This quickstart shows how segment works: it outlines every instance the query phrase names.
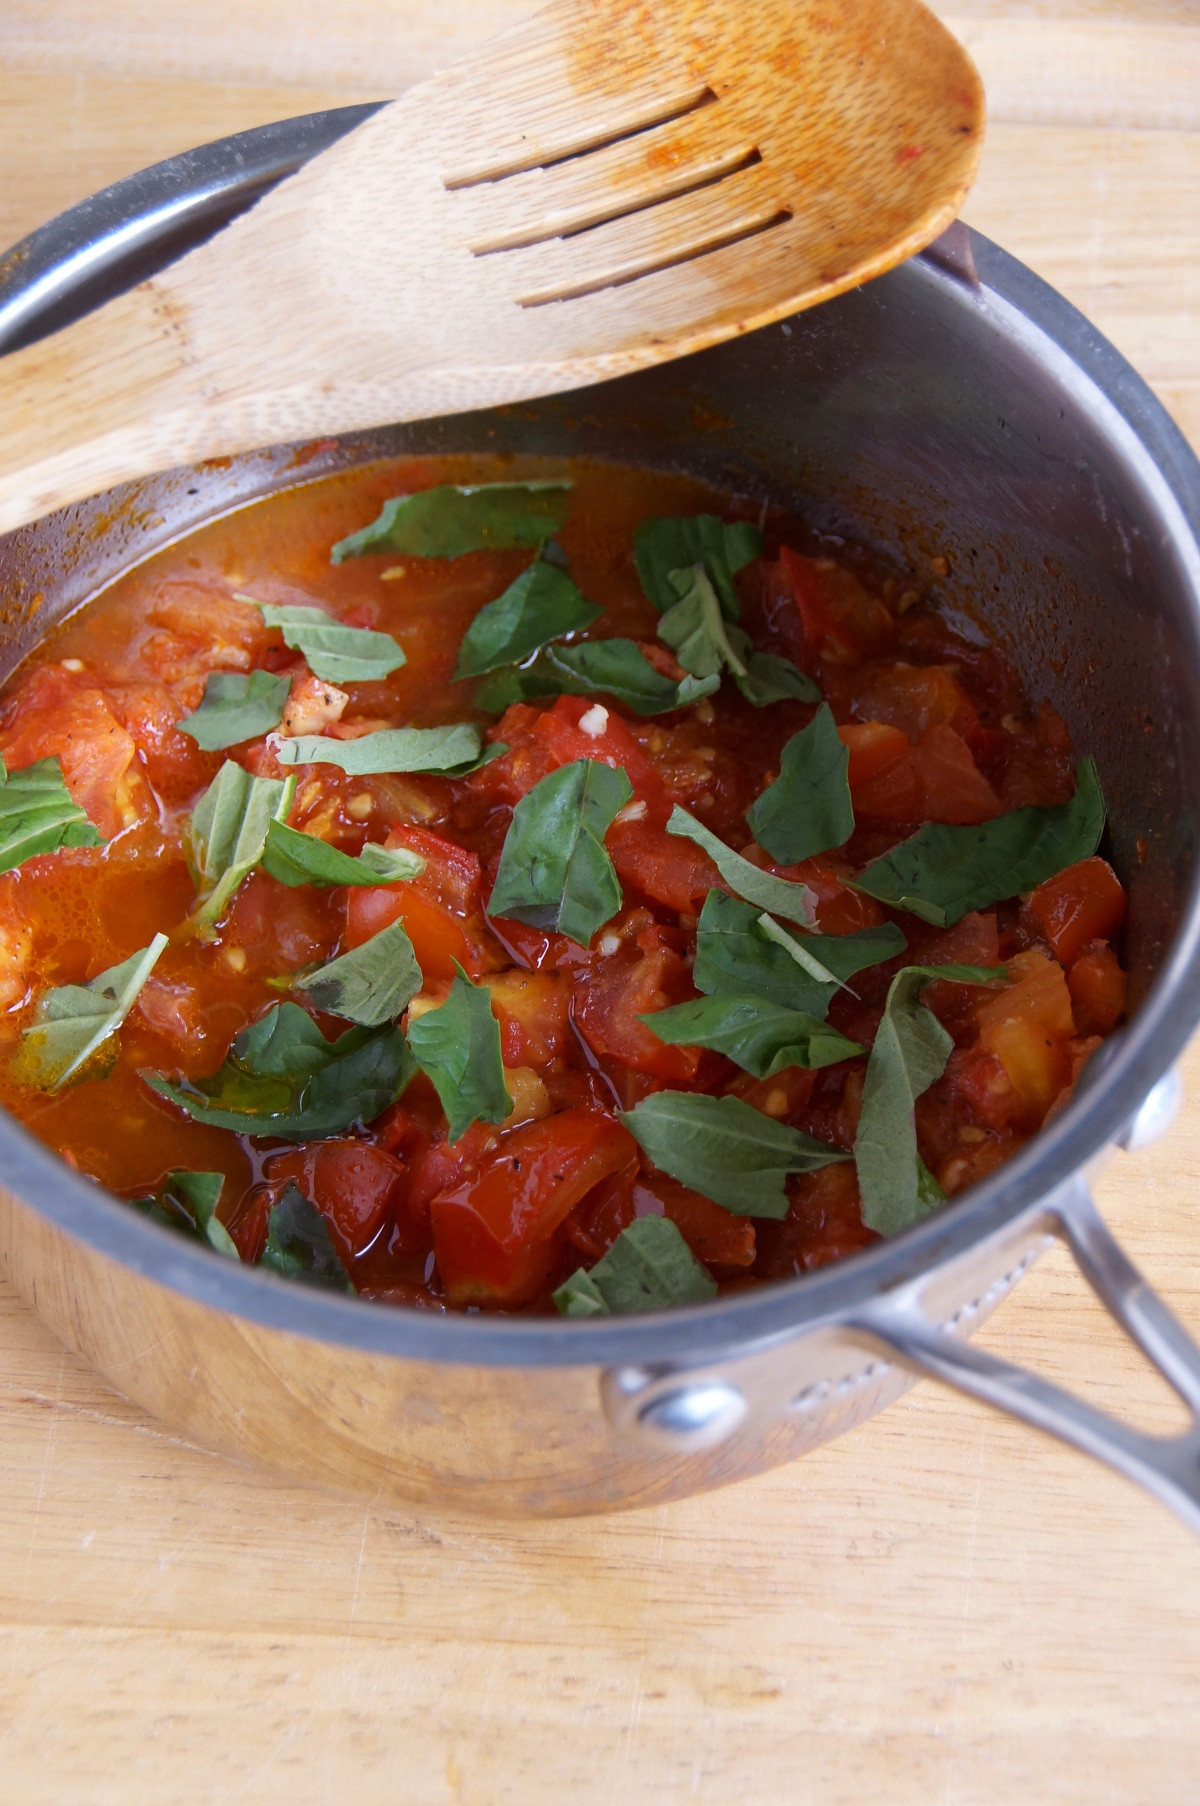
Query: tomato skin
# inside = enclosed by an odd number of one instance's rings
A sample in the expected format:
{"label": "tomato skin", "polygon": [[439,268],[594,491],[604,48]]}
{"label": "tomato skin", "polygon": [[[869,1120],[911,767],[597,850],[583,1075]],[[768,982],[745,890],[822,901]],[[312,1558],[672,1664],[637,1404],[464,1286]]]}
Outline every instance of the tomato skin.
{"label": "tomato skin", "polygon": [[694,1080],[703,1056],[701,1050],[692,1047],[664,1045],[638,1017],[695,995],[686,966],[678,953],[667,943],[664,931],[649,927],[636,935],[637,955],[631,958],[626,950],[598,959],[576,979],[574,995],[575,1020],[580,1033],[594,1052],[616,1059],[635,1070],[667,1081]]}
{"label": "tomato skin", "polygon": [[755,1225],[750,1218],[736,1216],[711,1200],[662,1174],[643,1175],[632,1190],[635,1216],[662,1215],[674,1223],[698,1260],[715,1265],[742,1269],[753,1265],[756,1249]]}
{"label": "tomato skin", "polygon": [[375,1238],[387,1217],[402,1199],[406,1172],[402,1162],[373,1142],[348,1139],[333,1139],[269,1160],[266,1174],[272,1183],[294,1181],[327,1221],[334,1244],[344,1261],[361,1255]]}
{"label": "tomato skin", "polygon": [[604,841],[622,885],[631,885],[655,901],[681,913],[697,914],[710,888],[725,889],[713,860],[691,841],[666,832],[664,827],[645,819],[614,823]]}
{"label": "tomato skin", "polygon": [[1123,921],[1126,908],[1125,892],[1114,872],[1104,859],[1094,856],[1078,862],[1041,884],[1028,901],[1058,959],[1069,967],[1090,940],[1109,940]]}
{"label": "tomato skin", "polygon": [[1077,1032],[1084,1037],[1107,1035],[1118,1023],[1126,1007],[1127,980],[1114,952],[1105,944],[1087,947],[1070,967],[1067,978]]}
{"label": "tomato skin", "polygon": [[806,885],[815,895],[815,920],[819,932],[835,935],[848,934],[865,927],[879,925],[884,919],[884,911],[876,900],[851,888],[844,880],[845,867],[841,869],[825,855],[818,855],[792,866],[772,865],[769,869],[786,880]]}
{"label": "tomato skin", "polygon": [[454,979],[456,960],[473,979],[485,972],[488,960],[482,939],[471,932],[467,924],[424,895],[411,882],[380,886],[360,886],[347,889],[345,944],[347,950],[357,947],[396,921],[403,922],[412,944],[425,979]]}
{"label": "tomato skin", "polygon": [[848,779],[853,797],[872,780],[902,762],[909,752],[908,736],[899,728],[880,721],[873,720],[838,726],[839,737],[849,750]]}
{"label": "tomato skin", "polygon": [[531,1301],[549,1282],[558,1258],[561,1226],[568,1214],[593,1187],[637,1157],[637,1145],[624,1127],[604,1112],[578,1106],[529,1125],[504,1138],[496,1151],[465,1177],[432,1199],[431,1219],[437,1263],[451,1304],[514,1305]]}
{"label": "tomato skin", "polygon": [[425,862],[423,871],[411,882],[413,889],[443,910],[466,916],[477,910],[481,902],[481,863],[475,853],[426,828],[405,824],[394,826],[384,843],[389,850],[405,849],[421,857]]}

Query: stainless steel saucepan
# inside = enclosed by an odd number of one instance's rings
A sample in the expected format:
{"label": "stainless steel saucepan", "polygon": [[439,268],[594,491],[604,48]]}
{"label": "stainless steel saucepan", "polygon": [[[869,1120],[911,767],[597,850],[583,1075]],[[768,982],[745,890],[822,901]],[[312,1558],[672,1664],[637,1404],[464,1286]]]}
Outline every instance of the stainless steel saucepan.
{"label": "stainless steel saucepan", "polygon": [[[1130,893],[1131,1022],[1101,1050],[1073,1104],[1019,1155],[939,1216],[836,1267],[690,1310],[600,1323],[434,1315],[326,1296],[194,1250],[77,1176],[12,1120],[0,1120],[0,1260],[17,1288],[113,1385],[198,1440],[328,1485],[506,1515],[581,1513],[641,1505],[729,1482],[793,1458],[879,1410],[925,1373],[1092,1452],[1147,1486],[1200,1530],[1200,1423],[1174,1440],[1141,1435],[1046,1382],[974,1349],[966,1337],[1055,1237],[1065,1239],[1094,1290],[1199,1417],[1200,1353],[1116,1245],[1089,1201],[1085,1172],[1108,1149],[1145,1141],[1171,1114],[1172,1065],[1200,1017],[1200,917],[1195,856],[1200,785],[1200,465],[1144,383],[1075,310],[996,246],[959,228],[920,258],[823,308],[673,366],[535,405],[361,435],[305,454],[278,447],[211,468],[180,470],[86,503],[0,540],[0,672],[116,572],[207,518],[273,490],[386,454],[482,449],[589,455],[681,470],[789,504],[819,525],[928,573],[936,556],[944,606],[981,621],[1097,760],[1111,807],[1112,856]],[[294,120],[211,145],[128,179],[47,226],[0,261],[0,351],[32,341],[137,281],[213,230],[370,110],[352,109]]]}

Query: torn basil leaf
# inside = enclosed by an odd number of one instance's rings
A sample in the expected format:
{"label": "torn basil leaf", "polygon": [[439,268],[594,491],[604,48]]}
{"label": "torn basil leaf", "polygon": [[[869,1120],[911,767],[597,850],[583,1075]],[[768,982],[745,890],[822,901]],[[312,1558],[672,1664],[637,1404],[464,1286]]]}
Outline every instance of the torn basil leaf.
{"label": "torn basil leaf", "polygon": [[248,673],[212,672],[207,676],[203,698],[198,708],[178,722],[179,730],[193,739],[205,751],[223,750],[272,731],[281,722],[290,691],[290,679],[258,670]]}
{"label": "torn basil leaf", "polygon": [[368,841],[357,856],[348,855],[316,837],[273,820],[269,825],[261,860],[264,871],[289,887],[350,885],[363,886],[411,880],[424,869],[424,860],[406,848],[392,850]]}
{"label": "torn basil leaf", "polygon": [[560,1314],[573,1317],[632,1314],[710,1301],[719,1288],[706,1267],[694,1256],[676,1225],[666,1217],[650,1215],[635,1219],[618,1236],[611,1247],[589,1272],[581,1268],[552,1295]]}
{"label": "torn basil leaf", "polygon": [[25,1031],[13,1066],[17,1077],[23,1082],[54,1094],[73,1080],[104,1075],[88,1066],[123,1022],[167,944],[168,936],[158,933],[148,946],[82,985],[66,985],[46,991],[39,999],[32,1024]]}
{"label": "torn basil leaf", "polygon": [[13,870],[34,856],[69,847],[81,847],[101,845],[101,836],[82,808],[73,801],[67,789],[59,758],[53,755],[10,773],[0,759],[0,873]]}
{"label": "torn basil leaf", "polygon": [[848,779],[849,748],[841,741],[831,710],[823,703],[807,727],[790,739],[782,750],[779,777],[765,788],[745,816],[758,844],[779,864],[793,864],[843,844],[854,831],[855,822]]}
{"label": "torn basil leaf", "polygon": [[176,1084],[157,1074],[143,1074],[151,1088],[199,1122],[245,1134],[307,1140],[334,1134],[358,1122],[368,1123],[400,1095],[415,1069],[400,1028],[355,1026],[328,1042],[313,1019],[297,1005],[285,1001],[237,1036],[223,1066],[210,1078]]}
{"label": "torn basil leaf", "polygon": [[892,923],[842,936],[792,935],[752,905],[716,890],[709,892],[699,918],[693,979],[698,989],[709,994],[751,995],[785,1008],[823,1018],[838,987],[860,971],[894,958],[905,950],[906,939]]}
{"label": "torn basil leaf", "polygon": [[331,563],[338,564],[348,558],[384,551],[423,557],[455,558],[471,551],[535,547],[550,539],[563,525],[569,510],[571,481],[561,479],[462,486],[444,485],[386,501],[376,521],[337,542],[331,550]]}
{"label": "torn basil leaf", "polygon": [[495,672],[475,688],[474,705],[489,712],[500,713],[514,702],[566,694],[611,696],[641,716],[653,715],[687,706],[719,688],[719,677],[700,679],[688,674],[678,683],[657,671],[633,640],[614,638],[548,646],[527,665]]}
{"label": "torn basil leaf", "polygon": [[362,1025],[375,1026],[395,1020],[422,986],[422,974],[403,921],[397,921],[323,966],[295,981],[294,988],[305,991],[318,1008]]}
{"label": "torn basil leaf", "polygon": [[268,1216],[266,1242],[258,1265],[289,1279],[342,1292],[352,1293],[354,1289],[345,1268],[332,1243],[325,1219],[294,1181],[290,1181]]}
{"label": "torn basil leaf", "polygon": [[192,917],[203,934],[211,935],[245,876],[260,862],[272,821],[282,821],[290,808],[296,781],[294,776],[283,781],[254,777],[235,762],[227,759],[193,812],[187,830],[188,851],[201,906]]}
{"label": "torn basil leaf", "polygon": [[645,1098],[620,1118],[656,1167],[735,1214],[783,1220],[789,1207],[783,1183],[789,1174],[813,1171],[851,1156],[771,1118],[738,1098],[664,1090]]}
{"label": "torn basil leaf", "polygon": [[705,569],[726,620],[736,622],[741,614],[732,577],[763,550],[762,531],[747,522],[727,523],[712,515],[702,514],[689,517],[651,517],[643,520],[634,534],[634,559],[644,594],[661,615],[671,609],[679,600],[670,575],[699,564]]}
{"label": "torn basil leaf", "polygon": [[407,1037],[413,1058],[435,1087],[447,1117],[449,1142],[457,1142],[474,1121],[501,1123],[511,1112],[514,1104],[505,1084],[499,1023],[492,1010],[490,993],[486,987],[474,985],[456,961],[456,974],[446,1001],[437,1007],[410,1019]]}
{"label": "torn basil leaf", "polygon": [[316,678],[332,683],[381,681],[406,663],[406,655],[395,639],[389,634],[345,625],[315,606],[266,604],[244,594],[236,599],[256,603],[269,627],[281,629],[286,646],[301,653]]}
{"label": "torn basil leaf", "polygon": [[951,1035],[919,1000],[924,984],[935,978],[985,985],[1005,976],[1003,968],[947,965],[905,968],[892,980],[880,1026],[868,1061],[854,1150],[864,1224],[882,1235],[895,1235],[944,1203],[944,1194],[918,1155],[914,1103],[942,1074],[954,1044]]}
{"label": "torn basil leaf", "polygon": [[224,1173],[178,1169],[168,1173],[159,1196],[131,1200],[135,1207],[160,1224],[206,1242],[218,1253],[235,1260],[240,1259],[237,1248],[225,1226],[215,1215],[225,1180]]}
{"label": "torn basil leaf", "polygon": [[549,643],[586,629],[604,613],[602,609],[588,602],[570,577],[552,563],[537,558],[500,596],[479,610],[463,638],[452,678],[458,680],[479,677],[505,666],[521,664]]}
{"label": "torn basil leaf", "polygon": [[622,890],[603,838],[618,812],[632,797],[632,787],[625,772],[591,760],[578,760],[546,775],[517,804],[506,836],[495,883],[486,911],[490,916],[512,918],[542,930],[560,932],[583,946],[621,908]]}
{"label": "torn basil leaf", "polygon": [[862,1055],[866,1050],[833,1029],[813,1014],[793,1010],[759,996],[718,993],[637,1017],[665,1044],[697,1046],[721,1053],[761,1080],[792,1066],[815,1069]]}
{"label": "torn basil leaf", "polygon": [[381,729],[347,741],[319,736],[300,736],[278,739],[274,744],[275,757],[284,765],[330,764],[352,776],[419,772],[460,777],[507,749],[491,747],[482,752],[482,731],[476,724],[458,723],[442,727]]}
{"label": "torn basil leaf", "polygon": [[904,909],[937,926],[951,926],[969,912],[1030,891],[1068,866],[1096,853],[1105,825],[1105,807],[1093,759],[1087,757],[1079,763],[1075,795],[1068,802],[1048,807],[1028,807],[1010,811],[978,826],[952,826],[930,823],[858,874],[853,886],[894,908]]}
{"label": "torn basil leaf", "polygon": [[728,668],[746,699],[758,708],[783,699],[817,702],[820,694],[811,678],[788,660],[776,655],[757,651],[745,630],[726,619],[706,569],[700,564],[668,574],[679,599],[660,617],[658,634],[673,650],[681,666],[697,678],[710,681]]}
{"label": "torn basil leaf", "polygon": [[735,894],[762,911],[766,911],[809,928],[814,927],[816,897],[806,885],[787,881],[763,870],[735,852],[685,810],[676,804],[666,824],[668,833],[691,840],[709,855],[723,880]]}

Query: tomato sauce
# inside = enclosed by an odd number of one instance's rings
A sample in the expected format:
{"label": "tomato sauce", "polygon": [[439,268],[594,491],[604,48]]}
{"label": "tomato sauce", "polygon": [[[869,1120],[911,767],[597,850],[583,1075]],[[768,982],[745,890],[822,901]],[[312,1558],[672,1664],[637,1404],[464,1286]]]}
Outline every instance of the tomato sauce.
{"label": "tomato sauce", "polygon": [[[783,515],[765,517],[765,552],[737,575],[743,623],[758,649],[779,653],[816,678],[847,746],[856,829],[845,845],[791,868],[777,865],[752,841],[745,814],[779,769],[782,748],[814,715],[806,701],[752,708],[730,683],[692,706],[644,719],[606,699],[601,740],[579,724],[590,704],[577,696],[513,704],[499,720],[472,708],[472,684],[451,680],[458,647],[474,617],[527,567],[529,551],[471,552],[452,560],[374,554],[330,566],[329,546],[375,517],[386,498],[443,483],[514,481],[567,471],[575,485],[561,540],[575,583],[605,614],[588,637],[626,635],[675,676],[631,557],[634,530],[647,514],[758,520],[758,509],[679,477],[584,463],[450,458],[383,462],[270,497],[200,529],[126,574],[46,641],[0,697],[0,751],[10,772],[50,755],[107,844],[42,854],[0,877],[0,1102],[76,1169],[127,1199],[153,1192],[172,1168],[224,1173],[221,1212],[244,1260],[261,1254],[270,1209],[291,1181],[317,1206],[356,1291],[368,1299],[427,1308],[549,1309],[556,1284],[602,1255],[637,1216],[667,1216],[724,1290],[803,1273],[867,1245],[852,1162],[790,1178],[785,1221],[742,1218],[653,1168],[615,1115],[663,1087],[730,1095],[841,1150],[854,1146],[866,1057],[758,1081],[719,1053],[660,1042],[639,1016],[692,998],[696,921],[715,870],[697,846],[663,831],[675,803],[755,864],[813,889],[820,932],[839,936],[894,919],[909,939],[906,954],[862,972],[832,1001],[830,1024],[869,1049],[894,972],[910,964],[1005,966],[1002,987],[933,982],[923,997],[955,1041],[945,1071],[915,1106],[920,1157],[949,1197],[985,1176],[1061,1108],[1087,1056],[1121,1018],[1126,990],[1117,947],[1125,894],[1102,857],[1083,859],[1035,889],[938,930],[851,887],[850,878],[927,821],[963,826],[1072,797],[1076,762],[1060,717],[1028,697],[1002,653],[958,636],[913,586],[836,557]],[[146,1085],[145,1073],[196,1081],[220,1068],[235,1035],[287,995],[287,978],[361,945],[395,920],[404,922],[431,998],[443,997],[458,967],[490,993],[514,1112],[503,1124],[476,1122],[452,1145],[434,1086],[420,1073],[379,1117],[315,1144],[254,1139],[196,1123]],[[468,777],[348,776],[331,765],[301,767],[290,823],[353,855],[369,840],[417,852],[425,869],[411,882],[313,890],[252,871],[210,942],[186,931],[195,896],[183,835],[187,817],[228,756],[259,777],[284,775],[266,739],[207,754],[176,725],[199,704],[210,671],[283,673],[292,681],[284,734],[478,721],[508,752]],[[606,835],[624,903],[591,946],[484,913],[514,806],[546,772],[584,756],[622,766],[644,805]],[[46,987],[86,983],[161,932],[171,940],[107,1053],[108,1065],[54,1096],[22,1082],[12,1061]],[[384,680],[344,685],[337,702],[241,593],[265,603],[319,605],[347,624],[394,634],[408,661]],[[314,1012],[328,1036],[347,1026]]]}

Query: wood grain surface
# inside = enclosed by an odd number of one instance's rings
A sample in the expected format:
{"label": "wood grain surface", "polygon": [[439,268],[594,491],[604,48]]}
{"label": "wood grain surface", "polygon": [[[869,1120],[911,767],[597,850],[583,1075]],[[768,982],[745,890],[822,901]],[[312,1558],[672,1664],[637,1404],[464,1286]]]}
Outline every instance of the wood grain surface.
{"label": "wood grain surface", "polygon": [[[173,1802],[463,1802],[778,1802],[793,1806],[1052,1806],[1192,1803],[1200,1790],[1200,1544],[1122,1480],[928,1384],[883,1416],[793,1467],[710,1497],[611,1519],[525,1526],[410,1515],[291,1487],[180,1444],[82,1370],[8,1294],[0,1295],[0,1789],[19,1806],[173,1806]],[[1200,19],[1193,4],[961,2],[940,7],[974,49],[993,94],[993,127],[968,217],[1059,285],[1132,358],[1200,444],[1200,115]],[[234,0],[8,0],[0,13],[0,243],[108,180],[203,138],[313,107],[388,91],[527,9],[520,1]],[[1176,1412],[1060,1255],[1040,1265],[987,1329],[987,1344],[1162,1428]],[[1148,1274],[1200,1335],[1200,1048],[1185,1063],[1192,1108],[1157,1148],[1114,1160],[1098,1185],[1101,1207]]]}

